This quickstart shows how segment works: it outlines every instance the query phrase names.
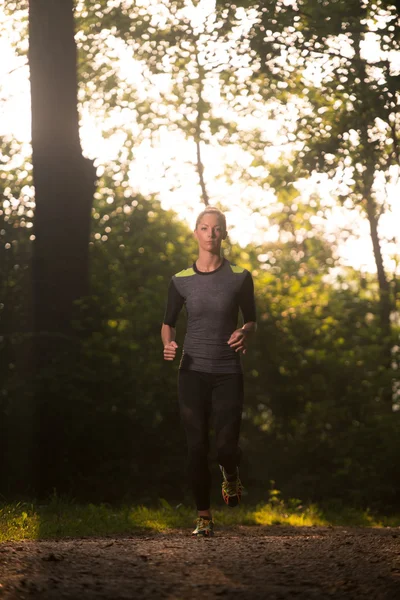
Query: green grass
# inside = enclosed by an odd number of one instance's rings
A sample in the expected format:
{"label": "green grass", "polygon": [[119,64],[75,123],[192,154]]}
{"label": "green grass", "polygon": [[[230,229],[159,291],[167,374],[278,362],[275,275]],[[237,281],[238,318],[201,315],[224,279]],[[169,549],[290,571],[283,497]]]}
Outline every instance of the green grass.
{"label": "green grass", "polygon": [[[160,532],[176,528],[191,528],[195,518],[195,510],[183,506],[173,507],[162,499],[158,508],[151,508],[143,506],[126,506],[118,508],[103,504],[88,504],[84,505],[64,500],[55,496],[45,505],[37,505],[33,503],[0,504],[0,542],[33,539],[42,539],[112,535],[140,532]],[[400,516],[384,517],[375,516],[366,511],[351,509],[321,510],[316,505],[302,506],[299,501],[293,500],[286,503],[279,499],[279,493],[275,493],[269,502],[255,507],[242,506],[234,510],[226,508],[214,511],[214,519],[220,526],[243,525],[289,525],[294,527],[335,525],[379,527],[400,525]]]}

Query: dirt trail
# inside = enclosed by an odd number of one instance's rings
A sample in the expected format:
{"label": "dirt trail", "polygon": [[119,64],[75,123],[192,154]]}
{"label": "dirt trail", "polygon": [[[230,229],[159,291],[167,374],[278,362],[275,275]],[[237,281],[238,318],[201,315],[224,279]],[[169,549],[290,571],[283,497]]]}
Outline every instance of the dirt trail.
{"label": "dirt trail", "polygon": [[0,599],[58,600],[65,599],[75,600],[165,599],[170,600],[222,598],[285,600],[291,598],[306,600],[329,598],[363,600],[400,600],[400,531],[396,529],[319,528],[260,527],[243,527],[220,528],[212,540],[191,539],[188,531],[178,530],[162,534],[146,535],[6,543],[0,545]]}

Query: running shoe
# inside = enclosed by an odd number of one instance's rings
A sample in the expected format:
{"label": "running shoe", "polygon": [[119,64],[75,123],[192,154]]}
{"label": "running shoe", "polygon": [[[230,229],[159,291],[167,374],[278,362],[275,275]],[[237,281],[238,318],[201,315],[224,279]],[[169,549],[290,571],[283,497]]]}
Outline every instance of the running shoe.
{"label": "running shoe", "polygon": [[208,519],[203,517],[198,517],[196,523],[196,527],[192,533],[192,537],[212,537],[214,534],[214,523],[212,519]]}
{"label": "running shoe", "polygon": [[236,507],[240,503],[243,489],[243,487],[239,477],[239,471],[237,467],[236,472],[233,476],[228,476],[224,468],[220,465],[221,472],[223,477],[222,486],[222,496],[226,504],[231,507]]}

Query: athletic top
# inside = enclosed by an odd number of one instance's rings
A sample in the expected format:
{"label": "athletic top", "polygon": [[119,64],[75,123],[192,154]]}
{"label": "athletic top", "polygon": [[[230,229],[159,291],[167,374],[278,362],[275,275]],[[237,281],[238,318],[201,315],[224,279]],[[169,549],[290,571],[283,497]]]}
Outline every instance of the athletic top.
{"label": "athletic top", "polygon": [[236,352],[226,343],[237,327],[239,307],[241,310],[244,323],[256,320],[253,279],[249,271],[235,265],[224,259],[222,263],[216,270],[209,272],[202,272],[198,270],[195,263],[190,267],[172,276],[168,290],[168,299],[163,323],[174,327],[181,308],[185,304],[187,315],[187,328],[180,365],[180,369],[212,373],[242,373],[240,352]]}

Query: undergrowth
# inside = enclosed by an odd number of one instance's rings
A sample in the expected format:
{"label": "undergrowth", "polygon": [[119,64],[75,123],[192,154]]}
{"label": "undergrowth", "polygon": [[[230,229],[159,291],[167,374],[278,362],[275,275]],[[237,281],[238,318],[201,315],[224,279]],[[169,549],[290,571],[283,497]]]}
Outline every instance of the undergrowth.
{"label": "undergrowth", "polygon": [[[158,507],[136,506],[115,507],[105,504],[79,504],[73,501],[61,498],[54,494],[47,504],[27,503],[0,503],[0,542],[21,540],[114,535],[144,532],[161,532],[179,528],[191,528],[196,515],[194,510],[183,505],[171,506],[166,500],[161,499]],[[303,506],[299,500],[294,499],[284,502],[280,497],[279,491],[272,489],[268,502],[252,507],[243,505],[233,510],[228,508],[217,509],[213,513],[214,519],[219,526],[247,525],[252,526],[264,526],[283,525],[296,527],[309,526],[335,526],[339,525],[379,527],[400,525],[400,516],[385,517],[373,515],[367,510],[359,510],[351,508],[322,509],[315,505]]]}

